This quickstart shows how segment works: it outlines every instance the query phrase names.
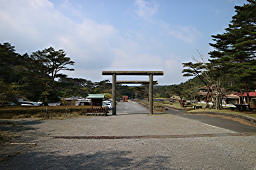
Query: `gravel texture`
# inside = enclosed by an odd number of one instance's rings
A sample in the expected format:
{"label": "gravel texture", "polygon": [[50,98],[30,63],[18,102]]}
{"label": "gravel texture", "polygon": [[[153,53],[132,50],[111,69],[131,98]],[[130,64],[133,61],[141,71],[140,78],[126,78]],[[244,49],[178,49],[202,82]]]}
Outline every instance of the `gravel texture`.
{"label": "gravel texture", "polygon": [[[147,110],[141,106],[133,102],[127,103],[118,103],[117,116],[97,117],[86,117],[63,120],[56,120],[34,121],[36,120],[16,121],[26,129],[19,132],[22,135],[19,141],[34,142],[38,144],[34,146],[24,146],[22,152],[8,157],[0,162],[0,169],[256,169],[256,136],[236,136],[208,137],[145,139],[78,139],[56,139],[50,136],[134,136],[157,135],[180,135],[201,134],[236,133],[238,132],[217,127],[198,121],[170,114],[156,115],[151,116],[147,114]],[[8,148],[9,146],[0,146],[3,148]]]}

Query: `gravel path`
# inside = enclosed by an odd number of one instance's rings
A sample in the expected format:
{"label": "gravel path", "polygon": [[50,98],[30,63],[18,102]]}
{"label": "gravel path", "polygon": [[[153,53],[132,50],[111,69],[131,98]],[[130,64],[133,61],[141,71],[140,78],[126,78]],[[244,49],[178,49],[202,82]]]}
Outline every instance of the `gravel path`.
{"label": "gravel path", "polygon": [[[29,129],[23,131],[24,139],[29,139],[28,141],[37,143],[37,145],[27,147],[25,151],[20,153],[0,162],[0,169],[256,169],[256,136],[234,136],[230,135],[213,137],[209,136],[199,137],[183,137],[183,135],[202,134],[236,134],[238,132],[213,126],[202,122],[170,114],[156,115],[151,116],[147,114],[147,110],[141,106],[133,102],[128,103],[118,103],[117,112],[118,116],[76,118],[64,120],[30,121],[23,121],[23,126]],[[108,139],[56,139],[52,136],[146,136],[148,135],[177,135],[177,138],[158,138]]]}

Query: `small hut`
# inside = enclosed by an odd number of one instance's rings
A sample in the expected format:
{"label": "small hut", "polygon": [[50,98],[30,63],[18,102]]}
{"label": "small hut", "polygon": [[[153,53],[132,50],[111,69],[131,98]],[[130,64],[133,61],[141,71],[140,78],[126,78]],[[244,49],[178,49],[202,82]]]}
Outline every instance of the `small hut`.
{"label": "small hut", "polygon": [[91,105],[94,106],[102,106],[102,103],[104,98],[104,94],[88,94],[87,99],[91,99]]}
{"label": "small hut", "polygon": [[226,104],[239,104],[240,102],[240,100],[239,93],[232,93],[227,95],[226,96],[226,101],[225,99]]}

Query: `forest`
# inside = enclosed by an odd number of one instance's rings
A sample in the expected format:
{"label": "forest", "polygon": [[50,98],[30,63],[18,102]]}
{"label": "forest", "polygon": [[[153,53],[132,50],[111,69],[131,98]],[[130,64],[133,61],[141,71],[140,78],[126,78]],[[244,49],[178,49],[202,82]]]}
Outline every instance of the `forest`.
{"label": "forest", "polygon": [[88,93],[100,93],[109,92],[111,85],[107,79],[99,82],[92,82],[92,81],[80,78],[70,78],[66,75],[60,72],[65,71],[73,71],[72,66],[76,63],[69,58],[71,57],[67,57],[65,51],[61,49],[57,50],[51,47],[41,50],[36,51],[31,54],[20,54],[15,51],[15,47],[8,43],[4,43],[0,45],[0,101],[2,104],[11,102],[16,103],[18,98],[22,98],[33,101],[40,101],[44,103],[60,101],[58,100],[63,97],[79,96],[86,97]]}
{"label": "forest", "polygon": [[[75,63],[71,58],[67,56],[64,50],[56,50],[52,47],[36,51],[30,54],[21,54],[17,53],[14,46],[7,42],[0,45],[0,101],[1,105],[13,103],[18,103],[18,98],[22,98],[26,100],[35,101],[40,101],[46,104],[50,102],[55,102],[60,101],[61,98],[78,96],[76,97],[85,97],[91,93],[107,93],[111,98],[111,90],[112,86],[109,80],[103,80],[99,82],[93,82],[89,80],[81,78],[72,78],[63,73],[62,71],[75,71],[72,67]],[[117,85],[117,96],[127,95],[131,98],[142,98],[147,97],[147,87],[143,86],[137,86],[133,87],[129,86],[123,86]]]}

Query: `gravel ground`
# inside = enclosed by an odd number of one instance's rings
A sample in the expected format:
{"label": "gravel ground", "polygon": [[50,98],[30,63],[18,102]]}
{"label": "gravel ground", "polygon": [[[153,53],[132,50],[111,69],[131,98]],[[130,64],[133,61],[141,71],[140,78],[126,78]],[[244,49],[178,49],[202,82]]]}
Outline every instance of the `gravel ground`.
{"label": "gravel ground", "polygon": [[[18,141],[34,142],[38,145],[15,146],[17,151],[20,147],[24,149],[18,154],[12,155],[7,158],[0,161],[0,169],[256,169],[256,136],[241,136],[203,137],[193,137],[186,138],[181,136],[177,138],[151,138],[147,139],[143,138],[133,139],[56,139],[51,136],[135,136],[158,135],[180,135],[203,134],[235,134],[238,132],[213,126],[202,122],[170,114],[156,115],[151,116],[147,114],[147,110],[141,106],[133,102],[127,103],[118,103],[118,116],[96,117],[86,117],[63,120],[53,120],[37,121],[33,120],[17,121],[24,129],[19,132],[22,136]],[[0,146],[5,149],[11,146]]]}

